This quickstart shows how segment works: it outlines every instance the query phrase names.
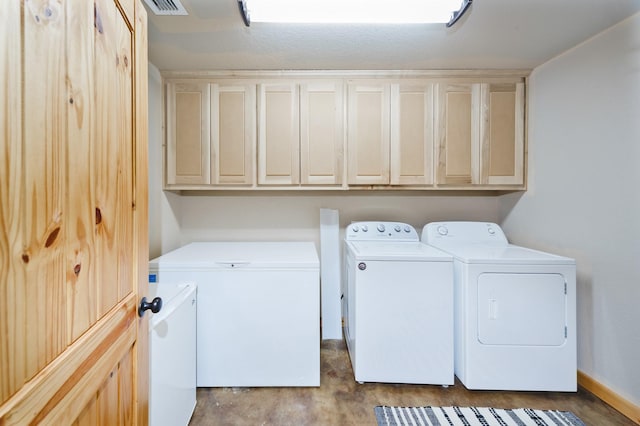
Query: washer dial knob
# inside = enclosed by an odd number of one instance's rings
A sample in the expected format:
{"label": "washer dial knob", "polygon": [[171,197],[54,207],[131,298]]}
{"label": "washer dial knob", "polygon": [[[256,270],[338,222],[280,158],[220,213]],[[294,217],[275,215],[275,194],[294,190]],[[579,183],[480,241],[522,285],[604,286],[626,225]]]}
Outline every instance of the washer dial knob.
{"label": "washer dial knob", "polygon": [[385,227],[384,224],[378,224],[377,226],[377,230],[380,232],[384,232],[385,231]]}
{"label": "washer dial knob", "polygon": [[437,228],[438,235],[439,233],[442,236],[444,236],[448,234],[448,230],[445,226],[441,225]]}

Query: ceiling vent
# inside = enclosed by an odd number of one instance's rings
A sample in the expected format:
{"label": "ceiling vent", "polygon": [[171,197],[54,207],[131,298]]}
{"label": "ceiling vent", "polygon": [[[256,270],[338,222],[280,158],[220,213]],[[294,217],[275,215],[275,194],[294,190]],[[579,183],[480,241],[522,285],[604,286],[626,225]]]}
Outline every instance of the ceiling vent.
{"label": "ceiling vent", "polygon": [[186,10],[179,0],[144,0],[148,7],[157,15],[188,15]]}

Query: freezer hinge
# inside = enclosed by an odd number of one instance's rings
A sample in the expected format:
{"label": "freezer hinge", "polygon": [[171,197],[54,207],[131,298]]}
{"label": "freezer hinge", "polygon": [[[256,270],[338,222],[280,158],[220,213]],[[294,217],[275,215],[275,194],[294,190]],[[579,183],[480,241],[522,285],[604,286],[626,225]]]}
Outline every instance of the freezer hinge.
{"label": "freezer hinge", "polygon": [[564,294],[567,295],[567,283],[565,280],[564,285]]}
{"label": "freezer hinge", "polygon": [[565,340],[568,336],[568,329],[566,325],[564,328],[564,334]]}

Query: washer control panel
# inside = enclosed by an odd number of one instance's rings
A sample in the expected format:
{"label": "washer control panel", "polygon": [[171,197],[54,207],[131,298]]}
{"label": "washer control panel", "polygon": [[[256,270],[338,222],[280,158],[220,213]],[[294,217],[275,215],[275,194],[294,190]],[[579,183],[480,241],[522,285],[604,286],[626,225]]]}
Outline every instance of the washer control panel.
{"label": "washer control panel", "polygon": [[351,241],[405,241],[419,241],[419,237],[417,232],[414,227],[408,224],[399,222],[384,222],[365,221],[361,222],[354,222],[348,225],[345,231],[345,239]]}

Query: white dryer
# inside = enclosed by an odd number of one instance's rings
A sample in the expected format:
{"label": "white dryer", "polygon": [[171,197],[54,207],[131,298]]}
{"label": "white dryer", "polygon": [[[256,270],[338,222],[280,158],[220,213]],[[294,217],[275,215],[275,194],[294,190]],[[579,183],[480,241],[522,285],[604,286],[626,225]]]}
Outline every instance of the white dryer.
{"label": "white dryer", "polygon": [[439,250],[421,243],[417,232],[411,225],[395,222],[357,222],[348,226],[345,233],[345,276],[343,311],[345,336],[356,382],[406,383],[451,385],[454,381],[453,366],[453,320],[452,257]]}
{"label": "white dryer", "polygon": [[468,389],[536,391],[577,391],[576,315],[576,267],[573,259],[542,252],[509,244],[503,230],[494,223],[472,222],[434,222],[424,226],[421,241],[454,255],[455,374]]}

